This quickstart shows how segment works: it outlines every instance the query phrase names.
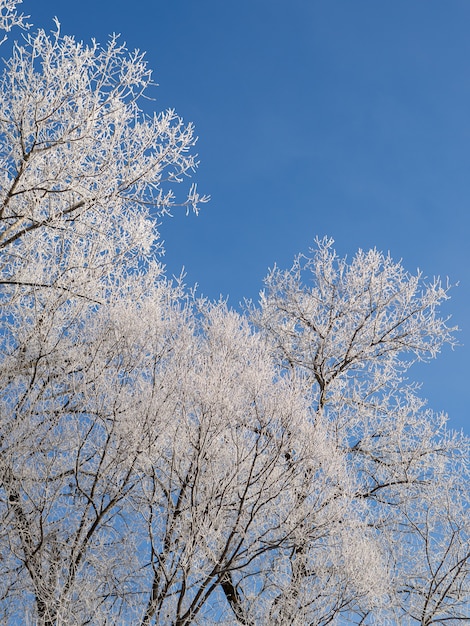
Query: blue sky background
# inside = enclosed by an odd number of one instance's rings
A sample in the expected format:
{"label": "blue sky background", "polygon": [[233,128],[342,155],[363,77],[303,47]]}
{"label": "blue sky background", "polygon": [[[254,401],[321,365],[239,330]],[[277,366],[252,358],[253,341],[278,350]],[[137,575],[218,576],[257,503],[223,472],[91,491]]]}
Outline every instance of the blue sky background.
{"label": "blue sky background", "polygon": [[53,28],[52,16],[58,16],[63,32],[87,41],[94,37],[103,43],[111,32],[121,33],[129,47],[145,50],[158,87],[152,108],[173,108],[196,127],[201,165],[195,177],[201,192],[212,194],[212,200],[197,217],[178,214],[162,223],[161,231],[166,243],[168,272],[178,274],[184,265],[189,285],[198,282],[200,293],[216,299],[222,293],[235,308],[244,297],[256,299],[268,267],[275,263],[288,268],[297,252],[306,252],[316,236],[333,236],[338,253],[352,256],[358,248],[376,247],[390,254],[412,272],[419,266],[429,278],[438,275],[460,283],[444,310],[461,328],[459,349],[446,351],[432,364],[416,368],[412,376],[423,383],[423,393],[432,408],[449,412],[451,426],[470,432],[468,405],[470,346],[470,214],[470,2],[466,0],[255,0],[79,0],[24,0],[22,7],[36,27]]}

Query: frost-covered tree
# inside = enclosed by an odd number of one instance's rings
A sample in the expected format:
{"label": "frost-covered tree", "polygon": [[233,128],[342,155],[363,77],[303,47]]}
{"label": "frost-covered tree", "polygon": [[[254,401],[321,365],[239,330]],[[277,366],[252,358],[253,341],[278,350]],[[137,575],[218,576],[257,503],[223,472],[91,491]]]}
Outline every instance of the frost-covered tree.
{"label": "frost-covered tree", "polygon": [[[452,330],[436,311],[448,292],[436,281],[428,285],[376,251],[360,252],[349,264],[335,255],[330,240],[321,241],[310,258],[299,257],[290,271],[272,270],[259,305],[244,313],[231,312],[223,302],[199,301],[180,284],[166,280],[159,258],[158,218],[178,205],[197,211],[200,201],[194,185],[180,202],[174,188],[195,169],[193,129],[170,111],[147,117],[139,104],[152,82],[141,53],[130,53],[114,38],[105,46],[81,44],[57,30],[51,35],[39,30],[14,45],[0,84],[0,622],[46,626],[125,624],[188,626],[194,624],[292,625],[361,624],[457,624],[469,618],[468,440],[446,430],[445,419],[428,411],[404,376],[414,360],[434,357],[444,343],[453,343]],[[0,0],[4,27],[22,24],[12,1]]]}
{"label": "frost-covered tree", "polygon": [[[385,566],[387,582],[382,607],[365,608],[360,600],[352,610],[358,613],[360,622],[414,624],[452,623],[468,618],[470,577],[468,438],[445,430],[446,416],[433,414],[416,395],[416,387],[407,381],[407,373],[413,362],[434,358],[444,343],[453,344],[452,330],[438,314],[439,304],[449,296],[438,279],[426,284],[421,274],[411,275],[399,264],[375,250],[358,253],[349,264],[335,254],[331,240],[318,241],[310,257],[299,256],[290,270],[282,271],[276,268],[268,275],[259,310],[253,311],[254,319],[271,344],[274,357],[288,375],[296,379],[310,391],[315,418],[325,421],[330,439],[343,456],[352,486],[353,499],[367,530],[364,537]],[[313,562],[312,570],[305,570],[305,578],[317,578]]]}

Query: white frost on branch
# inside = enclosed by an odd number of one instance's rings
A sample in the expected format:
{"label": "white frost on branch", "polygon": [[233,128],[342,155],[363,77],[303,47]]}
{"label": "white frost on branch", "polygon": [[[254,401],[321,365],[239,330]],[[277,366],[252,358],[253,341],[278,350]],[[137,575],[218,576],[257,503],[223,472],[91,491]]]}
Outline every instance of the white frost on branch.
{"label": "white frost on branch", "polygon": [[[21,28],[29,28],[30,25],[26,21],[29,16],[25,16],[24,14],[19,14],[17,10],[17,5],[21,4],[22,0],[0,0],[0,29],[8,33],[13,27],[17,26]],[[6,40],[6,35],[0,42],[2,43]]]}

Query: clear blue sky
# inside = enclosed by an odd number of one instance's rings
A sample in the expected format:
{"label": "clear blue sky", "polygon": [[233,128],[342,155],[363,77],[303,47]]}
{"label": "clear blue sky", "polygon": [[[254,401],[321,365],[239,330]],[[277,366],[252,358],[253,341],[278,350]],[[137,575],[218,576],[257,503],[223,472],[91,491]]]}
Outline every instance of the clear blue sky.
{"label": "clear blue sky", "polygon": [[197,281],[200,292],[212,298],[225,295],[234,307],[245,297],[256,299],[269,265],[289,266],[295,253],[307,250],[315,236],[332,235],[339,253],[351,255],[359,248],[375,247],[389,252],[412,272],[419,266],[429,277],[440,275],[460,284],[445,310],[462,329],[459,339],[464,345],[455,351],[445,350],[436,363],[415,370],[414,377],[424,382],[422,394],[428,398],[432,408],[449,412],[451,427],[470,429],[468,402],[470,347],[470,36],[470,2],[466,0],[393,0],[239,0],[229,3],[219,0],[119,0],[24,0],[22,7],[37,27],[53,28],[52,16],[60,18],[63,32],[87,41],[92,37],[104,42],[111,32],[121,33],[130,48],[144,49],[159,86],[153,105],[159,109],[174,107],[180,115],[196,124],[201,165],[196,177],[200,190],[213,196],[199,217],[178,215],[162,224],[168,272],[178,274],[184,264],[189,285]]}

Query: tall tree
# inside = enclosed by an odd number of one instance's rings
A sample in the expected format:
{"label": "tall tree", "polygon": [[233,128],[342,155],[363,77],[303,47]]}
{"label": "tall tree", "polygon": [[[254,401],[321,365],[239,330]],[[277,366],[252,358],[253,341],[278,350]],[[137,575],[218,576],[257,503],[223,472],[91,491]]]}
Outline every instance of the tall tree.
{"label": "tall tree", "polygon": [[468,608],[470,561],[468,515],[469,511],[468,438],[445,430],[446,416],[433,414],[416,395],[416,387],[407,381],[406,375],[413,362],[434,358],[444,343],[453,344],[452,330],[438,314],[439,303],[448,298],[448,291],[437,279],[426,285],[421,274],[411,275],[398,263],[376,251],[359,251],[349,264],[337,256],[329,239],[320,240],[310,256],[299,256],[289,271],[274,268],[267,277],[260,308],[254,311],[254,320],[270,341],[274,357],[289,375],[295,377],[310,391],[316,418],[326,422],[329,435],[344,458],[353,487],[354,501],[370,536],[376,544],[375,550],[387,561],[386,612],[361,607],[362,601],[354,609],[363,621],[377,619],[380,624],[387,618],[425,625],[463,619]]}

